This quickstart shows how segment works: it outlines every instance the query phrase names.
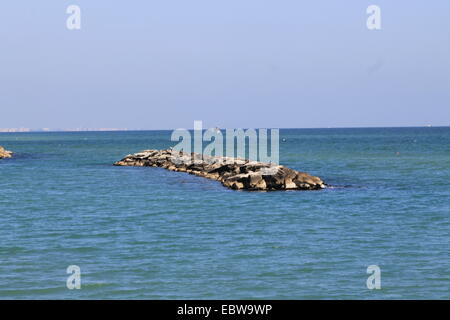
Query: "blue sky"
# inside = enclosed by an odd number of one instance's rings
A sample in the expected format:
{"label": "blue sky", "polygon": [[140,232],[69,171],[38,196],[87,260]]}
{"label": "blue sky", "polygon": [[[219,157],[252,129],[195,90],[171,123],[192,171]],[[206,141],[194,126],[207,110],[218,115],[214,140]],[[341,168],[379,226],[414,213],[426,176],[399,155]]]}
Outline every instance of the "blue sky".
{"label": "blue sky", "polygon": [[[2,1],[0,8],[0,128],[15,127],[41,128],[108,127],[151,129],[166,129],[193,126],[193,120],[203,120],[205,127],[265,127],[276,128],[450,125],[450,1],[324,0],[307,1],[289,0],[170,0],[166,1],[56,0],[34,1]],[[82,9],[82,30],[70,31],[66,29],[66,8],[73,3]],[[366,28],[366,9],[371,4],[380,5],[382,15],[382,30],[371,31]]]}

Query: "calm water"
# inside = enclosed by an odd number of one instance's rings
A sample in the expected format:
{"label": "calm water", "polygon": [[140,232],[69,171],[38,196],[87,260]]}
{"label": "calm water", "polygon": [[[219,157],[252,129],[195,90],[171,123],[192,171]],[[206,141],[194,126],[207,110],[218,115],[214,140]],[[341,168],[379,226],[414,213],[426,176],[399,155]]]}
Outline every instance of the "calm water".
{"label": "calm water", "polygon": [[[319,176],[335,187],[323,191],[251,193],[228,190],[215,181],[156,168],[115,167],[110,165],[127,154],[150,148],[166,148],[172,145],[169,131],[87,133],[38,133],[0,134],[0,144],[17,153],[14,159],[0,161],[0,299],[33,298],[203,299],[226,298],[304,299],[308,298],[371,299],[450,298],[450,128],[411,128],[381,129],[325,129],[281,130],[281,164]],[[66,268],[70,265],[81,266],[82,290],[68,290]],[[381,290],[367,290],[367,266],[375,264],[381,267]]]}

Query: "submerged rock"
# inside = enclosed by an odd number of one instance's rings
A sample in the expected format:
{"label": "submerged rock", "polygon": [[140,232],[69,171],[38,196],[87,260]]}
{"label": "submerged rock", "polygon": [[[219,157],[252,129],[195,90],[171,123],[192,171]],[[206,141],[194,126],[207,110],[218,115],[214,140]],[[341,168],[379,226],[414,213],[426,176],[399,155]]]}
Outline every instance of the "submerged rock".
{"label": "submerged rock", "polygon": [[218,157],[204,156],[194,153],[189,154],[181,152],[176,152],[169,149],[167,150],[146,150],[139,153],[129,155],[114,164],[117,166],[144,166],[159,167],[178,172],[185,172],[192,174],[219,181],[226,187],[237,190],[253,190],[257,191],[286,190],[316,190],[325,188],[327,186],[320,178],[279,165],[226,157]]}
{"label": "submerged rock", "polygon": [[0,146],[0,159],[7,158],[11,158],[13,153],[10,151],[5,150],[4,148]]}

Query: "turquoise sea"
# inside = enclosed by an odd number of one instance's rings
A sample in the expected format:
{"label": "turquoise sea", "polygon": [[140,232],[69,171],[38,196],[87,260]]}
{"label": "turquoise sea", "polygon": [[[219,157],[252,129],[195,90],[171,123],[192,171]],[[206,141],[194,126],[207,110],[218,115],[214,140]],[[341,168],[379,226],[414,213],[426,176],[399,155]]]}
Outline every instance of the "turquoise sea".
{"label": "turquoise sea", "polygon": [[[334,187],[319,191],[253,192],[227,190],[215,181],[157,168],[115,167],[111,164],[130,153],[150,148],[160,149],[172,146],[169,131],[48,133],[0,133],[0,145],[16,153],[16,158],[0,160],[0,299],[314,299],[450,299],[450,127],[425,128],[281,129],[280,158],[281,164],[319,176]],[[381,270],[381,290],[369,290],[366,285],[368,265],[378,265]],[[66,286],[68,265],[81,267],[81,289],[69,290]]]}

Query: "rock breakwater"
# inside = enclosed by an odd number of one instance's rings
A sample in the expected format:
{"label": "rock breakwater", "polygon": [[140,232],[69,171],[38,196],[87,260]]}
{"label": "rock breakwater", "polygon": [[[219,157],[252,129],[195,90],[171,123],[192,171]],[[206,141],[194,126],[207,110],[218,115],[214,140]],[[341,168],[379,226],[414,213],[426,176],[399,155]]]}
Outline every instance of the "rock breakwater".
{"label": "rock breakwater", "polygon": [[113,165],[120,166],[158,167],[177,172],[184,172],[221,182],[226,187],[237,190],[269,191],[276,190],[316,190],[325,188],[327,186],[320,178],[279,165],[228,157],[219,157],[209,156],[193,153],[176,152],[170,149],[166,150],[145,150],[135,154],[130,154]]}

